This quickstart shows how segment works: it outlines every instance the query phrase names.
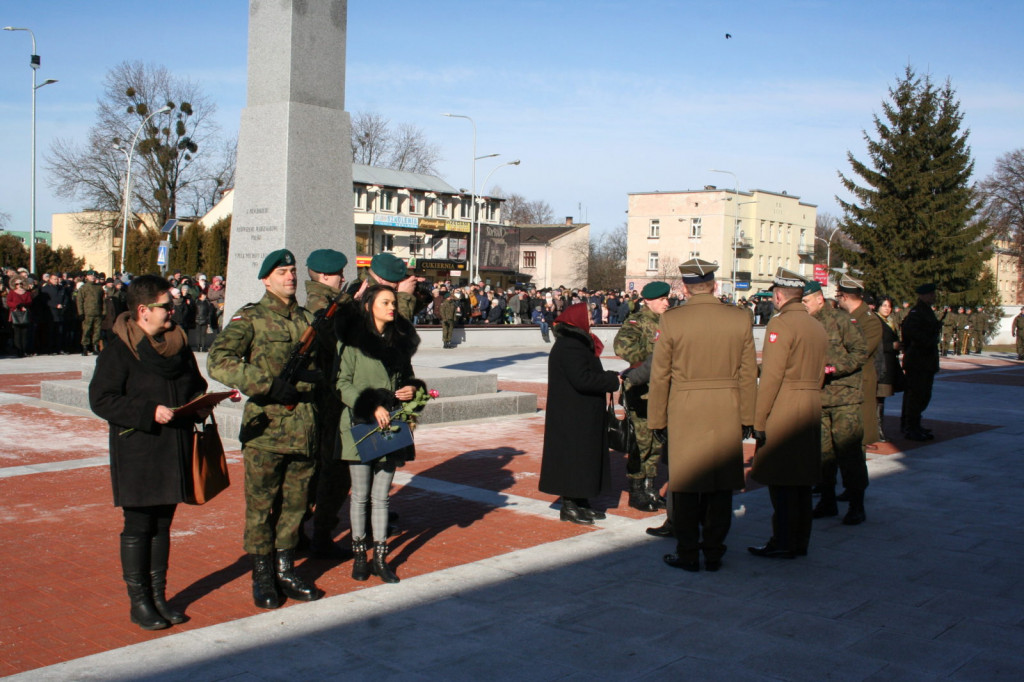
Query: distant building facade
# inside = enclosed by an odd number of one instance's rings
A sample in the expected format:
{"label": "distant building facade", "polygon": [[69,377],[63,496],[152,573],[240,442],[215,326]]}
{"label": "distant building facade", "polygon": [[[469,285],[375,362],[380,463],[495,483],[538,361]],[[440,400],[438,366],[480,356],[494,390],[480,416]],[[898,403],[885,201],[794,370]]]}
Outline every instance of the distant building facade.
{"label": "distant building facade", "polygon": [[520,257],[519,270],[526,282],[538,289],[559,287],[578,288],[587,284],[587,261],[589,254],[590,225],[586,223],[574,224],[572,217],[567,217],[564,224],[538,225],[520,225]]}
{"label": "distant building facade", "polygon": [[993,253],[986,265],[994,277],[1001,305],[1008,306],[1024,305],[1024,280],[1022,280],[1021,263],[1021,255],[1018,250],[1011,242],[1004,240],[998,240],[993,243]]}
{"label": "distant building facade", "polygon": [[648,281],[665,280],[679,288],[679,263],[697,257],[719,264],[716,293],[742,297],[767,289],[777,268],[783,266],[808,278],[813,278],[814,231],[817,207],[789,194],[757,189],[745,193],[708,186],[703,189],[672,192],[638,192],[628,194],[626,290],[640,290]]}

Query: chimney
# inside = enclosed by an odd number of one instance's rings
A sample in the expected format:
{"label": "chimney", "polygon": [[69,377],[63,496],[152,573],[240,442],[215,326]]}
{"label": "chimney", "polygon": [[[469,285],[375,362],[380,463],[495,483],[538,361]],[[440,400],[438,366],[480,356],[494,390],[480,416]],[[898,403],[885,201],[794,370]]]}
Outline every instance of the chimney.
{"label": "chimney", "polygon": [[565,225],[569,226],[573,225],[573,220],[572,216],[567,216],[565,219]]}

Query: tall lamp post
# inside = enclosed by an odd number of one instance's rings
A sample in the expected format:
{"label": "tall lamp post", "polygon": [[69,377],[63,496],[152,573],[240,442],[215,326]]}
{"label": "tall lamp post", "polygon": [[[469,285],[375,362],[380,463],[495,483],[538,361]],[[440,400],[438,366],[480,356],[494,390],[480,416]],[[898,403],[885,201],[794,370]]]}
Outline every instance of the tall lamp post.
{"label": "tall lamp post", "polygon": [[[454,118],[460,118],[468,120],[472,125],[473,129],[472,174],[471,205],[473,213],[471,217],[471,225],[477,225],[476,190],[476,165],[478,160],[499,156],[499,154],[490,154],[481,156],[477,156],[477,130],[475,122],[470,116],[450,113],[444,113],[443,116]],[[479,235],[473,235],[471,226],[469,258],[468,269],[471,283],[477,281],[479,274],[478,263],[475,262],[472,256],[474,252],[474,246],[478,240]]]}
{"label": "tall lamp post", "polygon": [[40,88],[59,81],[52,79],[48,79],[37,85],[37,72],[41,63],[40,57],[36,52],[36,43],[33,31],[28,28],[5,26],[4,31],[24,31],[29,33],[32,43],[32,52],[30,56],[30,65],[32,72],[32,93],[31,132],[31,181],[30,200],[31,204],[30,217],[30,272],[36,275],[36,155],[35,151],[36,141],[36,91]]}
{"label": "tall lamp post", "polygon": [[728,174],[732,176],[734,180],[734,192],[736,196],[737,204],[734,212],[733,229],[733,237],[732,244],[733,248],[732,279],[732,295],[736,298],[736,276],[738,259],[737,252],[737,240],[736,219],[739,214],[739,208],[738,179],[736,174],[731,171],[723,170],[709,169],[709,172],[713,172],[723,174]]}
{"label": "tall lamp post", "polygon": [[127,165],[126,178],[124,192],[124,198],[122,236],[122,243],[120,263],[120,271],[123,277],[125,269],[128,215],[130,207],[131,185],[131,173],[133,157],[136,144],[139,136],[149,120],[159,114],[171,111],[169,104],[165,106],[153,112],[144,118],[134,135],[127,155]]}
{"label": "tall lamp post", "polygon": [[[479,207],[474,207],[474,213],[477,217],[476,224],[476,228],[477,238],[475,244],[476,253],[475,251],[474,261],[476,265],[477,277],[479,277],[480,248],[480,236],[479,213]],[[499,169],[506,166],[518,166],[522,162],[518,159],[513,161],[504,163],[497,166],[492,169],[485,178],[485,180],[481,186],[481,191],[486,191],[486,187],[492,175]]]}
{"label": "tall lamp post", "polygon": [[831,244],[832,239],[840,230],[837,226],[827,240],[821,237],[815,236],[815,240],[821,241],[826,244],[826,290],[829,285],[828,283],[830,279],[829,273],[831,268],[831,260],[830,256]]}

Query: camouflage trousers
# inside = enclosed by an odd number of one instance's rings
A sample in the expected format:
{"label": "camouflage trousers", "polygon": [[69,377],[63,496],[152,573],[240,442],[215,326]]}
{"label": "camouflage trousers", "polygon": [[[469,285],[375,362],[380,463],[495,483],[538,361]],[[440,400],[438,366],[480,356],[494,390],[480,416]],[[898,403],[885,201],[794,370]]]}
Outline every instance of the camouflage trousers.
{"label": "camouflage trousers", "polygon": [[98,316],[85,316],[82,323],[82,332],[81,343],[83,347],[92,345],[96,351],[101,337],[101,327],[102,317]]}
{"label": "camouflage trousers", "polygon": [[653,478],[657,477],[657,465],[661,458],[663,446],[655,441],[647,423],[647,418],[638,416],[631,409],[628,414],[634,428],[637,453],[631,453],[627,465],[627,477],[636,479]]}
{"label": "camouflage trousers", "polygon": [[443,344],[446,345],[450,344],[455,324],[454,321],[441,321],[442,329],[442,336]]}
{"label": "camouflage trousers", "polygon": [[1016,338],[1016,353],[1019,360],[1024,358],[1024,336],[1018,334]]}
{"label": "camouflage trousers", "polygon": [[863,431],[861,404],[822,407],[821,431],[822,484],[827,487],[836,485],[837,471],[841,473],[844,486],[851,490],[864,490],[868,485],[868,481],[865,452],[862,445]]}
{"label": "camouflage trousers", "polygon": [[246,515],[243,547],[247,554],[268,555],[275,549],[293,549],[297,544],[299,528],[306,510],[309,481],[313,473],[314,463],[312,459],[299,456],[268,452],[248,447],[243,447],[245,474],[244,488],[246,507]]}

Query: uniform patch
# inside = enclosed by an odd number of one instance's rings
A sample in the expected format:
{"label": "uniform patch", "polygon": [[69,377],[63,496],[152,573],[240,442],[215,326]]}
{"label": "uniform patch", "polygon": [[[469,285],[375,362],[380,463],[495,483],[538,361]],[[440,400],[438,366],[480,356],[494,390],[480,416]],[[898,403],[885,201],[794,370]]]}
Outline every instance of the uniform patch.
{"label": "uniform patch", "polygon": [[776,332],[771,332],[769,335],[769,341],[770,343],[774,343],[777,341],[778,337],[778,333]]}
{"label": "uniform patch", "polygon": [[658,330],[656,330],[654,337],[654,341],[657,341],[660,336],[660,329]]}
{"label": "uniform patch", "polygon": [[634,325],[638,324],[638,322],[636,320],[630,319],[626,321]]}
{"label": "uniform patch", "polygon": [[852,317],[851,316],[850,321],[855,324],[857,323],[857,319]]}
{"label": "uniform patch", "polygon": [[237,315],[233,317],[232,316],[231,321],[236,321],[242,319],[243,316],[241,315]]}

